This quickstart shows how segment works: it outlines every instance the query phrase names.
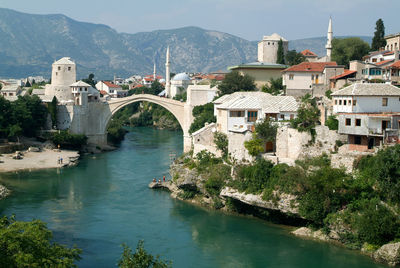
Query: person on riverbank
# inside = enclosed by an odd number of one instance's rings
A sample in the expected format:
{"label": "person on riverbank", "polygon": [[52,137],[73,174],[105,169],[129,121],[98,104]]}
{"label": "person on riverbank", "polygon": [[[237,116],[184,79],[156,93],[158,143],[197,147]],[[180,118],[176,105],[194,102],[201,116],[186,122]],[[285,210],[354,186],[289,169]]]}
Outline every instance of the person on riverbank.
{"label": "person on riverbank", "polygon": [[163,176],[163,182],[165,182],[165,176]]}
{"label": "person on riverbank", "polygon": [[153,183],[156,183],[156,178],[154,178],[153,181]]}

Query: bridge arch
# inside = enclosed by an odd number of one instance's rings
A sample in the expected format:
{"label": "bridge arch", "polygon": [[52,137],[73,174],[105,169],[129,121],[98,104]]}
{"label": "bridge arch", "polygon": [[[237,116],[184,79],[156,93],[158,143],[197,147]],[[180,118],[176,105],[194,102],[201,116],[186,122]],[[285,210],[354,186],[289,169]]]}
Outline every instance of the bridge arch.
{"label": "bridge arch", "polygon": [[138,102],[144,101],[156,104],[161,106],[167,110],[172,113],[179,123],[184,133],[186,133],[185,116],[185,104],[186,103],[170,99],[149,94],[139,94],[137,95],[133,95],[125,98],[113,99],[108,102],[110,109],[110,113],[106,117],[104,127],[105,125],[104,133],[106,133],[107,127],[113,115],[121,109],[126,106],[133,103]]}

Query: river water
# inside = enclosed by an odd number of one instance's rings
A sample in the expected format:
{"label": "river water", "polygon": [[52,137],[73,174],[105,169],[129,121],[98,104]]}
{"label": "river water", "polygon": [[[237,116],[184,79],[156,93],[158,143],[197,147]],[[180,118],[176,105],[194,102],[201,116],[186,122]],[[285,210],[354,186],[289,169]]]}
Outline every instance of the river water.
{"label": "river water", "polygon": [[146,250],[155,255],[160,254],[162,258],[173,261],[173,267],[367,267],[384,267],[375,263],[371,259],[356,252],[325,243],[299,239],[289,235],[289,229],[252,218],[228,215],[215,211],[206,210],[171,198],[167,192],[148,189],[147,184],[155,177],[160,178],[168,173],[171,154],[175,153],[179,155],[182,151],[182,133],[148,128],[132,128],[118,150],[102,154],[83,157],[77,167],[0,175],[0,182],[13,190],[12,196],[0,202],[0,215],[8,215],[15,214],[18,220],[30,220],[34,218],[45,221],[53,232],[56,241],[70,246],[74,244],[83,249],[82,260],[78,263],[79,267],[115,267],[122,250],[121,244],[126,243],[134,249],[139,239],[143,239]]}

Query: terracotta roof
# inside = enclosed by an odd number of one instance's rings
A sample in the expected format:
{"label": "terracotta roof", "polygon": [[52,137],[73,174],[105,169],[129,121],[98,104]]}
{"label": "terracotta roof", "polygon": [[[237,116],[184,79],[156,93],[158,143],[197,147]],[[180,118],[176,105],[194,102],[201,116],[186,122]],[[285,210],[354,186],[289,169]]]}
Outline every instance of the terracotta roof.
{"label": "terracotta roof", "polygon": [[395,53],[393,51],[389,51],[383,54],[385,56],[389,55],[393,55]]}
{"label": "terracotta roof", "polygon": [[108,94],[105,90],[101,90],[100,92],[104,97],[104,95],[108,95]]}
{"label": "terracotta roof", "polygon": [[305,56],[308,57],[318,57],[318,55],[308,49],[307,49],[305,50],[304,50],[301,52],[300,53]]}
{"label": "terracotta roof", "polygon": [[390,59],[392,60],[386,60],[375,63],[375,65],[379,65],[377,66],[382,65],[383,65],[392,61],[394,61],[394,59]]}
{"label": "terracotta roof", "polygon": [[133,87],[136,88],[144,87],[144,85],[140,84],[137,85]]}
{"label": "terracotta roof", "polygon": [[347,70],[343,70],[345,71],[341,74],[336,76],[331,77],[330,80],[337,80],[341,78],[343,78],[352,74],[356,73],[358,71]]}
{"label": "terracotta roof", "polygon": [[322,73],[326,66],[335,66],[338,64],[335,62],[302,62],[302,63],[290,67],[284,70],[283,72],[289,72],[287,71],[296,72],[318,72]]}
{"label": "terracotta roof", "polygon": [[396,61],[396,62],[389,66],[387,67],[395,69],[400,69],[400,61]]}
{"label": "terracotta roof", "polygon": [[119,86],[107,81],[104,81],[102,82],[110,88],[120,88],[120,86]]}

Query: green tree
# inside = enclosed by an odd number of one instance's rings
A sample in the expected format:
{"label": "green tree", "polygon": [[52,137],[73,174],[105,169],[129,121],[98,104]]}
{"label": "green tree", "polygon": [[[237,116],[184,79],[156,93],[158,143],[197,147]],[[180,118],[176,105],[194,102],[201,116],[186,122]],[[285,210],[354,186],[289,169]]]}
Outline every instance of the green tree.
{"label": "green tree", "polygon": [[57,243],[51,242],[52,238],[52,232],[47,228],[46,224],[39,220],[35,220],[28,222],[16,221],[14,217],[9,217],[5,216],[0,219],[0,257],[1,267],[77,267],[73,262],[80,259],[81,250],[75,247],[71,248],[66,247]]}
{"label": "green tree", "polygon": [[367,54],[370,50],[369,44],[361,39],[356,37],[348,38],[341,39],[335,38],[332,42],[333,49],[332,50],[332,60],[337,62],[337,64],[342,65],[349,66],[349,62],[353,60],[361,60],[363,56]]}
{"label": "green tree", "polygon": [[283,86],[283,81],[281,77],[279,78],[275,78],[277,79],[272,78],[268,81],[270,82],[266,84],[262,87],[262,91],[273,95],[280,95],[284,92],[285,86]]}
{"label": "green tree", "polygon": [[254,78],[248,75],[249,74],[242,75],[238,72],[236,71],[232,71],[226,75],[223,81],[218,86],[219,92],[219,96],[222,96],[226,94],[230,94],[239,91],[254,91],[256,90],[256,86],[254,82]]}
{"label": "green tree", "polygon": [[27,80],[26,84],[25,82],[25,87],[31,87],[32,86],[28,79]]}
{"label": "green tree", "polygon": [[95,87],[96,81],[94,79],[95,75],[92,73],[90,74],[89,74],[88,78],[84,79],[82,79],[82,81],[92,86],[93,87]]}
{"label": "green tree", "polygon": [[375,51],[376,51],[386,46],[386,41],[384,37],[385,35],[385,28],[384,23],[382,19],[378,19],[376,22],[376,25],[373,39],[372,40],[371,49]]}
{"label": "green tree", "polygon": [[311,94],[308,94],[303,97],[301,101],[300,106],[297,112],[297,117],[292,120],[291,123],[292,126],[301,132],[306,131],[311,132],[311,131],[316,125],[319,122],[320,112],[317,106],[317,104],[315,98],[311,98]]}
{"label": "green tree", "polygon": [[228,139],[227,135],[221,132],[215,132],[214,135],[214,142],[216,146],[222,153],[222,155],[224,158],[227,157],[228,153]]}
{"label": "green tree", "polygon": [[205,123],[209,123],[216,122],[216,118],[214,115],[214,104],[212,103],[207,103],[207,104],[194,107],[192,113],[194,117],[194,120],[189,129],[189,133],[191,134],[196,131],[202,128],[202,126],[203,128]]}
{"label": "green tree", "polygon": [[259,156],[263,151],[264,153],[263,140],[258,137],[257,137],[256,133],[253,133],[252,139],[244,142],[244,145],[245,147],[248,151],[251,156],[255,157]]}
{"label": "green tree", "polygon": [[280,64],[285,64],[285,57],[284,53],[283,42],[281,38],[278,43],[277,58],[277,63]]}
{"label": "green tree", "polygon": [[289,65],[296,65],[306,61],[306,59],[304,55],[300,53],[299,53],[295,50],[291,50],[287,52],[286,57],[286,63]]}
{"label": "green tree", "polygon": [[57,126],[57,107],[58,101],[56,97],[57,96],[54,96],[51,103],[48,104],[48,111],[51,117],[52,123],[52,127],[55,129]]}
{"label": "green tree", "polygon": [[144,241],[140,240],[137,245],[135,252],[134,254],[131,249],[125,244],[122,245],[124,250],[120,259],[118,262],[118,267],[123,268],[164,268],[171,267],[171,261],[165,261],[161,260],[159,256],[155,257],[149,253],[144,249]]}
{"label": "green tree", "polygon": [[255,132],[258,138],[265,142],[275,142],[276,138],[277,130],[277,125],[272,122],[268,119],[264,119],[262,122],[258,123],[255,124]]}
{"label": "green tree", "polygon": [[325,126],[329,126],[327,127],[331,130],[338,130],[338,127],[339,123],[337,119],[336,120],[336,116],[332,115],[331,114],[325,122]]}

